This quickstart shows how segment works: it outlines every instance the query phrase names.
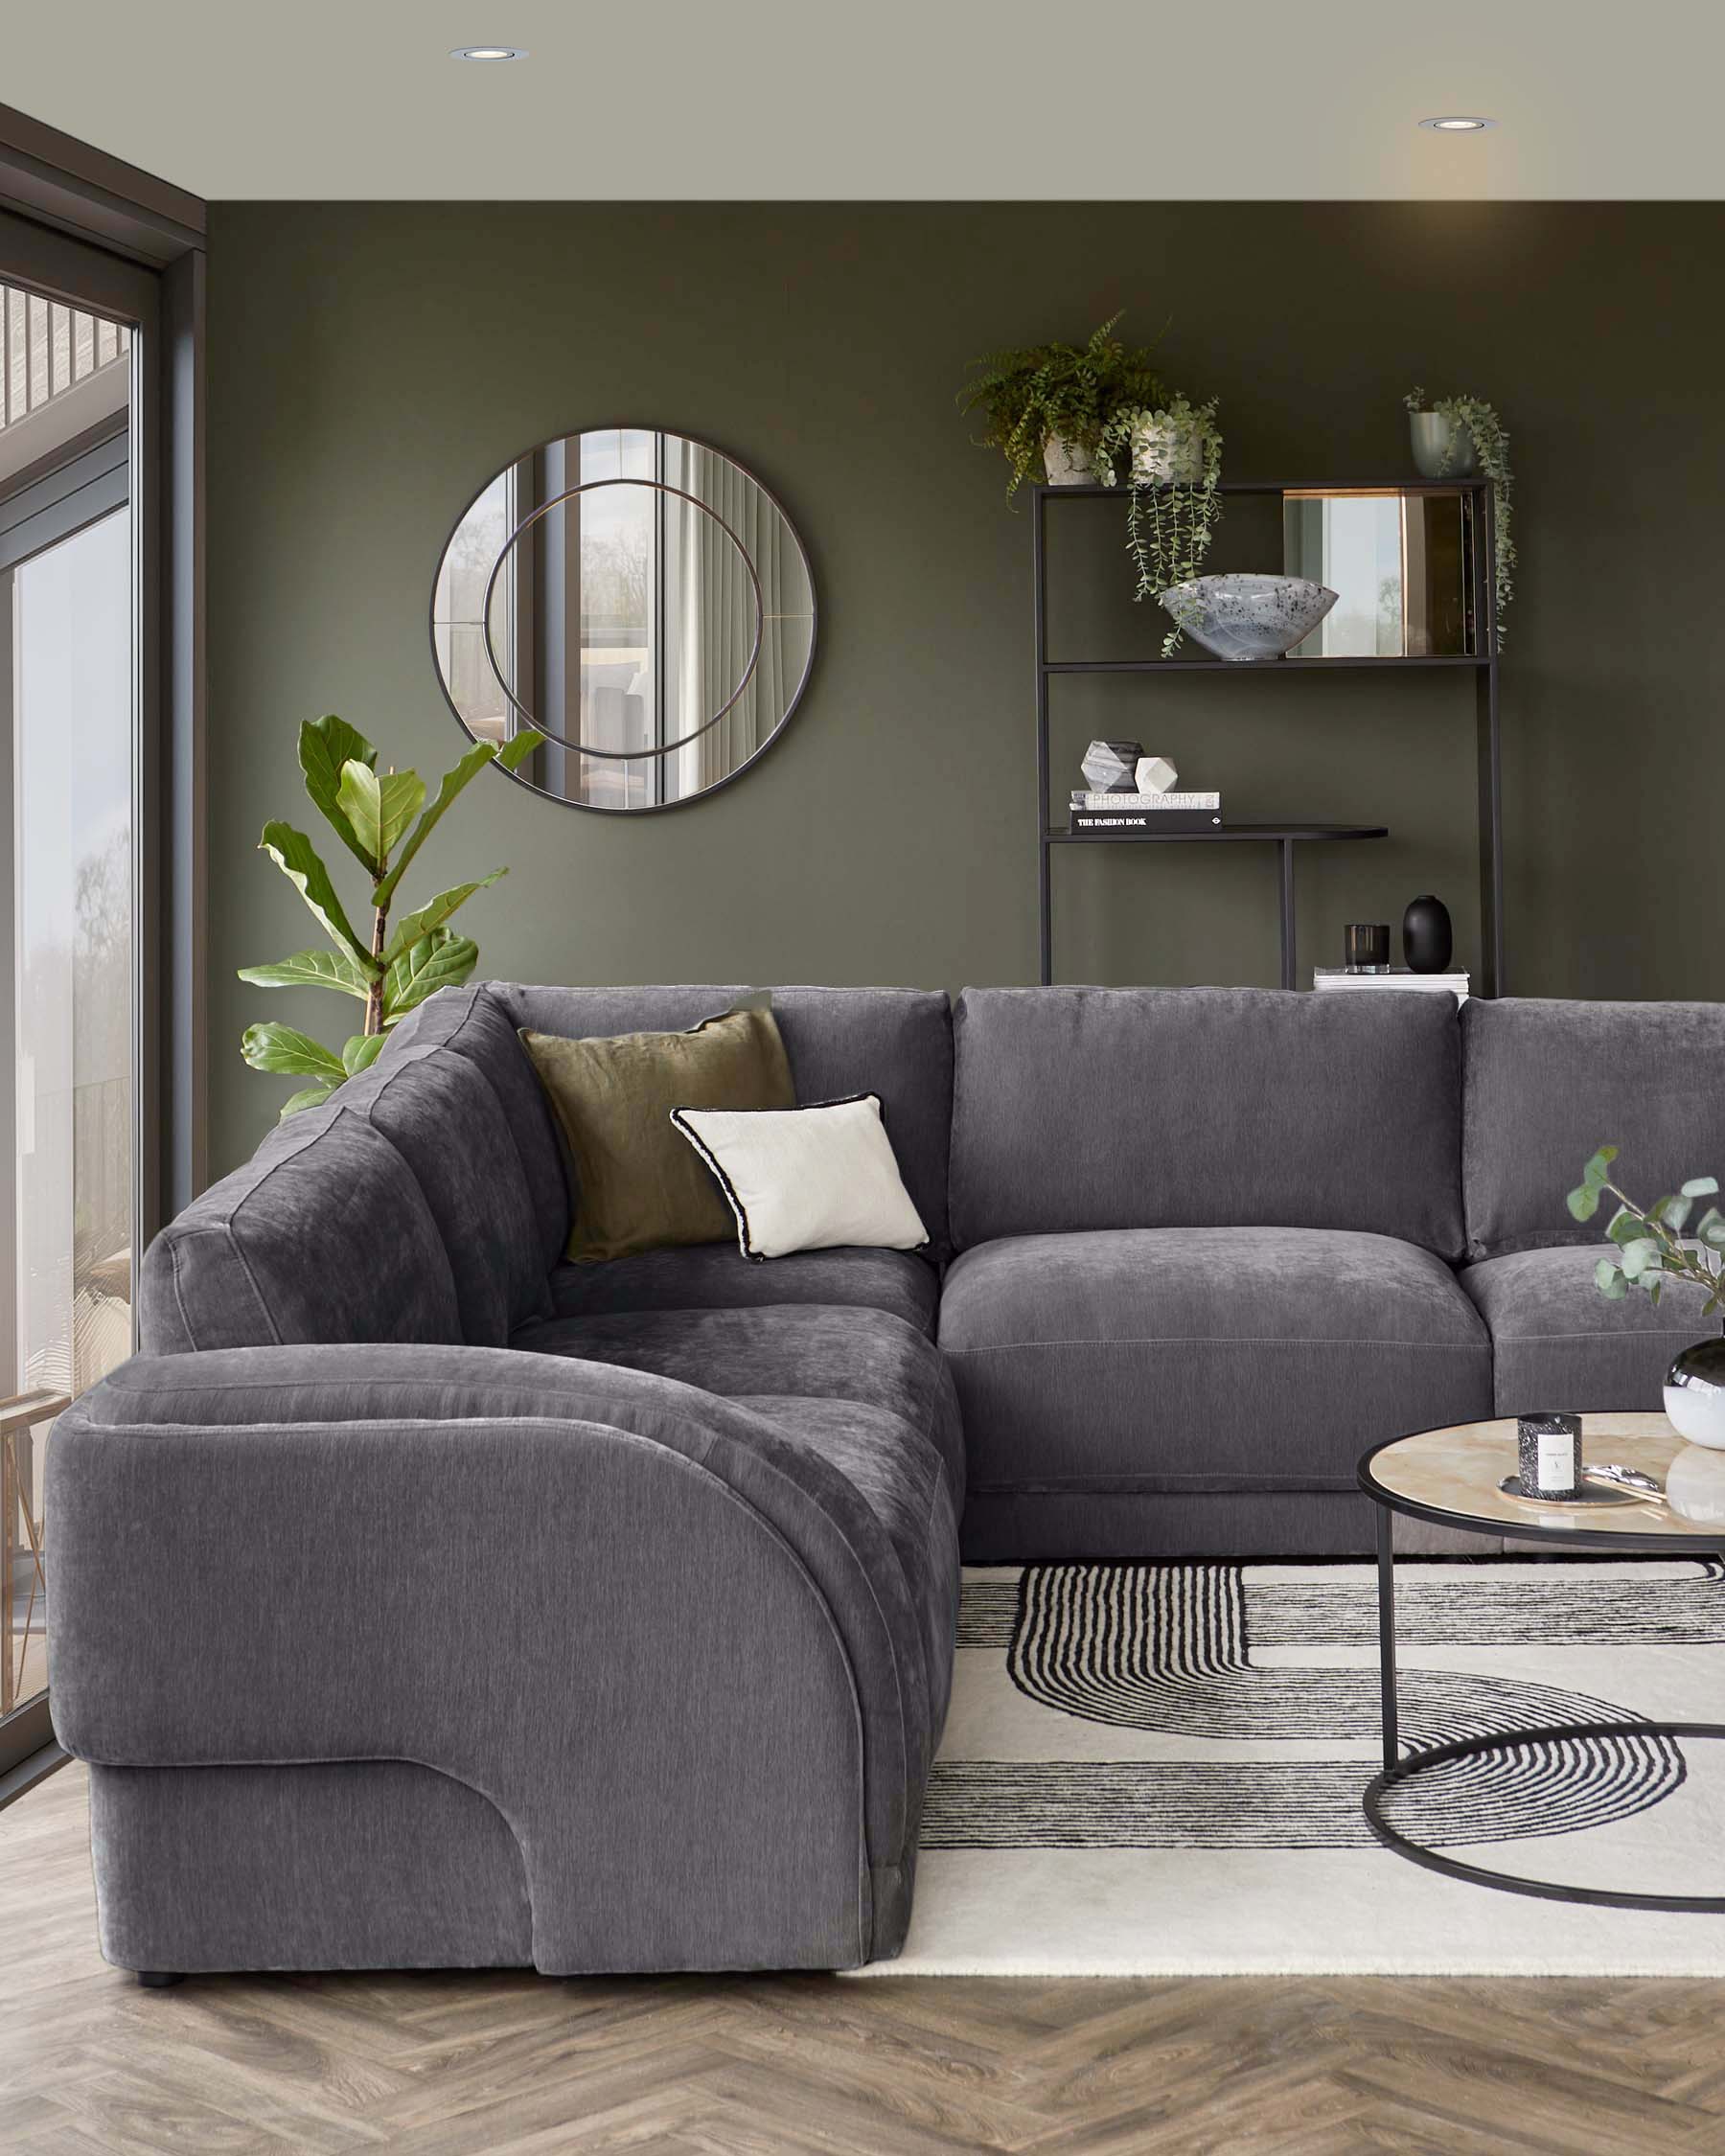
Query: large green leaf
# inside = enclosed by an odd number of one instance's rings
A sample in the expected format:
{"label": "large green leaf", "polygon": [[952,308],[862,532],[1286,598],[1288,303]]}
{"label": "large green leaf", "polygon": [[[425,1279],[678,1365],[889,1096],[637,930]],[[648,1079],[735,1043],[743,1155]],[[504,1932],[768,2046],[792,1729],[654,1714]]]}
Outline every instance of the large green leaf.
{"label": "large green leaf", "polygon": [[533,727],[525,727],[503,743],[498,749],[496,759],[502,768],[512,773],[533,754],[546,738],[542,733]]}
{"label": "large green leaf", "polygon": [[402,876],[435,825],[471,780],[489,763],[496,760],[506,770],[515,770],[540,745],[544,737],[535,729],[527,728],[499,746],[489,743],[478,744],[441,778],[437,791],[405,841],[400,856],[374,894],[374,903],[387,908]]}
{"label": "large green leaf", "polygon": [[1584,1222],[1594,1217],[1601,1199],[1608,1177],[1610,1165],[1618,1156],[1619,1149],[1615,1146],[1599,1147],[1584,1167],[1582,1183],[1568,1194],[1567,1203],[1569,1210],[1577,1221]]}
{"label": "large green leaf", "polygon": [[340,1057],[303,1032],[277,1021],[250,1025],[242,1036],[242,1050],[244,1060],[253,1067],[267,1072],[309,1076],[339,1084],[348,1074]]}
{"label": "large green leaf", "polygon": [[379,774],[361,760],[352,759],[343,767],[338,787],[338,802],[366,854],[373,876],[380,875],[402,835],[425,802],[426,785],[413,770]]}
{"label": "large green leaf", "polygon": [[478,880],[458,885],[440,893],[424,906],[401,918],[382,955],[387,967],[412,946],[428,936],[477,890],[494,883],[508,872],[500,869]]}
{"label": "large green leaf", "polygon": [[301,723],[299,735],[299,759],[308,793],[346,846],[373,875],[377,871],[339,801],[339,785],[344,765],[353,760],[367,768],[375,766],[379,751],[355,728],[334,714]]}
{"label": "large green leaf", "polygon": [[1597,1262],[1595,1275],[1596,1288],[1609,1300],[1622,1300],[1626,1297],[1627,1288],[1624,1276],[1619,1266],[1609,1257],[1601,1257]]}
{"label": "large green leaf", "polygon": [[346,946],[370,974],[377,971],[377,962],[350,924],[325,866],[306,836],[281,820],[273,820],[264,826],[260,844],[296,886],[312,913],[333,939]]}
{"label": "large green leaf", "polygon": [[306,1088],[290,1095],[279,1112],[278,1122],[285,1121],[296,1113],[321,1105],[327,1101],[335,1089],[334,1081],[328,1081]]}
{"label": "large green leaf", "polygon": [[368,1068],[382,1051],[387,1043],[387,1036],[381,1033],[371,1035],[360,1033],[350,1037],[343,1045],[341,1060],[347,1074],[352,1077]]}
{"label": "large green leaf", "polygon": [[478,958],[478,946],[472,940],[448,929],[439,929],[412,944],[391,963],[384,980],[384,1015],[389,1023],[445,987],[460,985],[470,976]]}
{"label": "large green leaf", "polygon": [[312,950],[299,952],[283,961],[240,969],[238,977],[254,985],[287,988],[318,986],[365,999],[369,992],[369,976],[348,952]]}

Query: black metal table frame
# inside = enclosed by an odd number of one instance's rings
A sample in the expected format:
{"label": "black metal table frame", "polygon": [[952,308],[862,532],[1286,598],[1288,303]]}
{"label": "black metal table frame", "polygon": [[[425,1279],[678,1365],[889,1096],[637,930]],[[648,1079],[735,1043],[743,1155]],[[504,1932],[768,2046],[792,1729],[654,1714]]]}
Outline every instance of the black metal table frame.
{"label": "black metal table frame", "polygon": [[1393,1520],[1396,1512],[1448,1526],[1490,1535],[1646,1556],[1671,1550],[1690,1555],[1725,1556],[1720,1537],[1673,1533],[1624,1535],[1602,1528],[1557,1528],[1531,1519],[1524,1525],[1423,1504],[1386,1488],[1370,1473],[1375,1457],[1403,1439],[1391,1439],[1373,1448],[1360,1461],[1357,1479],[1375,1506],[1383,1767],[1368,1784],[1362,1799],[1365,1820],[1379,1842],[1398,1855],[1441,1875],[1526,1896],[1587,1905],[1674,1913],[1725,1915],[1725,1895],[1679,1895],[1568,1886],[1476,1866],[1412,1841],[1388,1823],[1382,1810],[1384,1796],[1423,1771],[1465,1758],[1510,1753],[1566,1741],[1725,1739],[1725,1722],[1637,1720],[1545,1725],[1402,1751],[1399,1743],[1394,1616]]}

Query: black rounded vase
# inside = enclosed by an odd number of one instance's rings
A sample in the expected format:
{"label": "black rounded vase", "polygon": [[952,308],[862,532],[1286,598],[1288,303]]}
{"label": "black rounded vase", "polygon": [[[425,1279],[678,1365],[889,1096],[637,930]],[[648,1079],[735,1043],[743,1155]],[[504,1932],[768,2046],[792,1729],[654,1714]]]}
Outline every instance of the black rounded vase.
{"label": "black rounded vase", "polygon": [[1453,952],[1453,930],[1450,915],[1442,902],[1431,894],[1415,897],[1405,909],[1402,933],[1405,961],[1412,972],[1420,974],[1440,973],[1449,967]]}

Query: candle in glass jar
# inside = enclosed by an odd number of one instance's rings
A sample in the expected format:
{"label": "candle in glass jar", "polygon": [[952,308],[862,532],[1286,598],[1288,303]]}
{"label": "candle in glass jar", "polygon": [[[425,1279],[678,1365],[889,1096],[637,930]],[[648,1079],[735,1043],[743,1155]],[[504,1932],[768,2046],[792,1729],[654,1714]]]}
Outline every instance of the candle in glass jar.
{"label": "candle in glass jar", "polygon": [[1543,1412],[1518,1416],[1518,1443],[1520,1485],[1525,1495],[1551,1499],[1574,1496],[1582,1486],[1581,1417],[1571,1412]]}

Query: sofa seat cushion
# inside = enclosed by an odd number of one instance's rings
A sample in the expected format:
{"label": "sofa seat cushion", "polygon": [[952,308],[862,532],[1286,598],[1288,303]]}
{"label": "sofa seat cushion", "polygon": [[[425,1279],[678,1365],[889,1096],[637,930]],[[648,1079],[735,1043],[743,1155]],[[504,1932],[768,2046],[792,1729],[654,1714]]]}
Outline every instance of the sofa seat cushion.
{"label": "sofa seat cushion", "polygon": [[892,1547],[920,1632],[932,1737],[937,1737],[949,1694],[958,1591],[957,1524],[964,1489],[963,1449],[953,1385],[939,1351],[922,1333],[899,1318],[875,1310],[780,1305],[754,1309],[641,1312],[546,1321],[520,1329],[517,1349],[641,1372],[699,1388],[762,1416],[795,1447],[837,1470],[874,1514]]}
{"label": "sofa seat cushion", "polygon": [[1354,1489],[1358,1456],[1373,1441],[1489,1412],[1489,1345],[1483,1322],[1446,1266],[1427,1250],[1376,1234],[1277,1228],[1103,1230],[1003,1239],[966,1252],[948,1271],[938,1326],[962,1407],[972,1495],[1022,1491],[1116,1493]]}
{"label": "sofa seat cushion", "polygon": [[876,1249],[845,1248],[801,1252],[761,1264],[751,1264],[732,1243],[663,1250],[594,1265],[562,1264],[551,1278],[552,1316],[577,1318],[635,1311],[748,1308],[778,1304],[823,1304],[878,1309],[899,1317],[925,1334],[932,1334],[938,1284],[932,1265],[914,1253]]}
{"label": "sofa seat cushion", "polygon": [[941,1353],[910,1324],[887,1313],[861,1308],[779,1305],[749,1309],[645,1311],[547,1320],[519,1328],[511,1345],[527,1352],[566,1356],[666,1377],[726,1399],[829,1400],[846,1402],[895,1415],[933,1449],[956,1516],[964,1495],[964,1453],[952,1380]]}
{"label": "sofa seat cushion", "polygon": [[1587,1247],[1530,1250],[1487,1260],[1463,1270],[1460,1282],[1484,1319],[1494,1346],[1494,1411],[1500,1415],[1547,1411],[1616,1412],[1659,1411],[1666,1371],[1679,1350],[1718,1328],[1717,1319],[1703,1319],[1705,1293],[1690,1283],[1667,1282],[1658,1307],[1639,1292],[1610,1303],[1598,1292],[1593,1279],[1601,1248],[1597,1239]]}

